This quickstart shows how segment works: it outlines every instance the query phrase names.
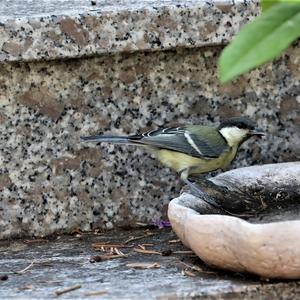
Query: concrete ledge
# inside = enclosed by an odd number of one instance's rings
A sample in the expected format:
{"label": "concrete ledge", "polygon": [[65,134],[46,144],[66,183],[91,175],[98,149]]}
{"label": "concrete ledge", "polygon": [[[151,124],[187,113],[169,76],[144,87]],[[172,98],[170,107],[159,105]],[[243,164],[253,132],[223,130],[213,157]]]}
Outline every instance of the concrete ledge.
{"label": "concrete ledge", "polygon": [[205,45],[226,43],[237,32],[241,25],[259,13],[258,1],[248,0],[225,1],[221,0],[213,1],[191,0],[182,2],[178,0],[148,1],[149,0],[106,1],[70,0],[66,1],[44,0],[40,1],[20,0],[0,2],[0,61],[20,61],[47,60],[95,55],[105,53],[143,51],[166,49],[177,47],[197,47]]}

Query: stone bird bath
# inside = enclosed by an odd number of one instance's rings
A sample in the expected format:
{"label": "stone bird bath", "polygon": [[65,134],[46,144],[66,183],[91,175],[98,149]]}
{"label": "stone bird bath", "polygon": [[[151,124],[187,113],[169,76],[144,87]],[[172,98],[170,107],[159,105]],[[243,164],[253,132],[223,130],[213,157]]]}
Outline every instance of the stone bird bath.
{"label": "stone bird bath", "polygon": [[[285,163],[247,167],[226,172],[208,180],[199,180],[198,184],[208,196],[204,194],[197,197],[185,192],[179,197],[170,202],[168,212],[169,219],[174,230],[185,245],[190,248],[206,263],[213,266],[238,272],[246,272],[256,274],[262,277],[271,278],[300,279],[300,162]],[[224,209],[217,209],[204,202],[205,197],[211,197]]]}

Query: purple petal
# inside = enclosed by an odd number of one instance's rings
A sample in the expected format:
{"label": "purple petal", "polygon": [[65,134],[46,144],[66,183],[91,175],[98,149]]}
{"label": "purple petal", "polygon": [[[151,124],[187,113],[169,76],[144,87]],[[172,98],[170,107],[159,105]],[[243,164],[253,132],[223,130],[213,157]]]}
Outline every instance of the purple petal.
{"label": "purple petal", "polygon": [[171,225],[169,221],[165,220],[155,219],[156,220],[152,220],[152,225],[156,226],[160,229],[167,228],[167,227],[171,227]]}

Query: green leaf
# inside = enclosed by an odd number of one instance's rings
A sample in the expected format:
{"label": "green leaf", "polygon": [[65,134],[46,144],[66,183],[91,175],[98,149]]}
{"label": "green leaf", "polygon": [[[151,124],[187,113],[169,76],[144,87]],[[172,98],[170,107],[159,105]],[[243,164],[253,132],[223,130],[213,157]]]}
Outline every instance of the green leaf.
{"label": "green leaf", "polygon": [[[261,7],[263,12],[267,10],[273,6],[274,5],[279,3],[280,2],[282,1],[280,0],[261,0]],[[295,0],[297,1],[299,0]]]}
{"label": "green leaf", "polygon": [[274,6],[250,23],[244,26],[240,32],[235,38],[223,51],[219,60],[219,73],[221,82],[225,82],[276,57],[295,40],[300,36],[300,4],[285,3],[274,5]]}
{"label": "green leaf", "polygon": [[261,4],[262,10],[263,12],[267,10],[273,6],[273,5],[281,3],[300,3],[300,0],[261,0]]}

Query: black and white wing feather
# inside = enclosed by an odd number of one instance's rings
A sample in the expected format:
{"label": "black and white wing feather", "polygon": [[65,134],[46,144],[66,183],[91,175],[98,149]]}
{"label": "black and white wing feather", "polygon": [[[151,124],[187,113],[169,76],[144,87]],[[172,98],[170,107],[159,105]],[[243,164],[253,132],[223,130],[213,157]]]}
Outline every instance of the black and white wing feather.
{"label": "black and white wing feather", "polygon": [[225,140],[215,128],[204,126],[190,125],[192,126],[180,127],[176,127],[160,129],[137,135],[128,136],[128,140],[134,143],[147,145],[155,147],[155,148],[171,150],[187,154],[195,157],[204,158],[214,158],[220,156],[225,151],[229,149],[229,148]]}

